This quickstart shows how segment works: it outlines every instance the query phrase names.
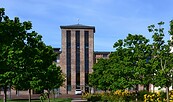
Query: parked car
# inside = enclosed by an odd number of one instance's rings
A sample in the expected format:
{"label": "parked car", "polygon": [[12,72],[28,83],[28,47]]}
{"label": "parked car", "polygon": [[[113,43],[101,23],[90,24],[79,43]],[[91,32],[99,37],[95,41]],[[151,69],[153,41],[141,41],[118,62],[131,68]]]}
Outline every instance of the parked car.
{"label": "parked car", "polygon": [[82,90],[80,89],[76,89],[75,91],[75,95],[81,95],[82,94]]}

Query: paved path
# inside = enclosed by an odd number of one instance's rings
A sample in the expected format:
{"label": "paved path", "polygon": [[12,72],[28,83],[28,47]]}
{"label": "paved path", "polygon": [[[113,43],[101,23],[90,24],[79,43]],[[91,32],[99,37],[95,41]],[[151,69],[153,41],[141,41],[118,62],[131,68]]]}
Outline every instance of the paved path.
{"label": "paved path", "polygon": [[[60,95],[55,97],[58,98],[67,98],[78,99],[82,99],[82,95],[70,95],[64,94],[66,95]],[[30,97],[27,95],[22,95],[16,96],[18,95],[11,95],[11,99],[27,99]],[[32,99],[39,99],[40,95],[41,94],[33,94],[31,95]],[[0,95],[0,99],[3,99],[3,95]],[[7,97],[9,98],[9,94]],[[49,96],[52,97],[53,99],[53,96]]]}
{"label": "paved path", "polygon": [[[11,95],[11,98],[8,94],[7,97],[9,99],[28,99],[30,97],[27,95],[18,95],[20,96],[15,95]],[[40,94],[33,94],[32,96],[31,94],[31,99],[40,99],[39,96],[40,98]],[[0,99],[3,99],[3,95],[0,95]]]}
{"label": "paved path", "polygon": [[[60,95],[55,98],[72,98],[72,101],[70,102],[87,102],[87,100],[86,99],[82,99],[82,95]],[[11,95],[11,99],[28,99],[28,95],[18,95],[20,96],[15,95]],[[32,97],[31,99],[39,99],[40,95],[41,94],[32,94],[31,98]],[[0,95],[0,99],[3,99],[3,95]],[[8,98],[9,100],[9,96],[7,96]],[[51,95],[51,97],[52,97],[52,96]]]}
{"label": "paved path", "polygon": [[74,98],[71,102],[87,102],[87,100],[85,99],[78,98]]}

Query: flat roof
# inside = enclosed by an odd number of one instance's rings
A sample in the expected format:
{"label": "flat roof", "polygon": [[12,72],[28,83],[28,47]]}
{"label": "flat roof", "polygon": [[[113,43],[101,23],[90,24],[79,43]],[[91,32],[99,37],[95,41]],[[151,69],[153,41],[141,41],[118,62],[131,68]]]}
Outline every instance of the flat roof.
{"label": "flat roof", "polygon": [[59,48],[53,48],[54,50],[59,51],[61,49]]}
{"label": "flat roof", "polygon": [[95,34],[95,27],[94,26],[90,26],[79,24],[74,24],[74,25],[60,26],[61,29],[93,29],[93,30]]}
{"label": "flat roof", "polygon": [[109,54],[113,52],[103,51],[94,51],[94,54]]}
{"label": "flat roof", "polygon": [[54,52],[61,53],[60,48],[53,48]]}

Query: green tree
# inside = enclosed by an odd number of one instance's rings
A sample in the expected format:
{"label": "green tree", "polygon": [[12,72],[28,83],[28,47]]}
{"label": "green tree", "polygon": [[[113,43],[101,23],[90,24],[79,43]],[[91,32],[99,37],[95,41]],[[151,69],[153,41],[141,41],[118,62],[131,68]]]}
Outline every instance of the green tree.
{"label": "green tree", "polygon": [[[40,67],[43,63],[42,58],[41,60],[40,56],[42,52],[41,49],[42,47],[46,47],[44,43],[42,41],[42,36],[38,34],[34,31],[30,32],[32,33],[28,33],[26,34],[27,38],[25,42],[25,46],[23,50],[22,56],[24,60],[21,67],[20,67],[18,72],[17,74],[17,78],[14,79],[18,79],[16,84],[16,86],[20,86],[19,89],[28,89],[29,91],[29,101],[31,101],[31,89],[39,89],[43,88],[38,84],[43,80],[39,79],[40,75],[41,72],[42,74],[43,69]],[[22,81],[26,83],[21,83]]]}
{"label": "green tree", "polygon": [[[160,27],[165,23],[163,22],[158,23],[159,27],[160,28],[156,28],[155,25],[150,25],[148,28],[149,32],[153,33],[152,39],[153,37],[153,43],[149,45],[149,40],[144,37],[145,36],[139,35],[134,35],[130,34],[123,40],[119,40],[114,44],[114,48],[116,48],[115,52],[114,52],[110,55],[109,59],[106,64],[105,61],[101,61],[94,65],[93,70],[94,72],[91,74],[90,83],[92,83],[92,86],[104,86],[98,81],[106,82],[106,89],[110,89],[113,90],[129,88],[135,85],[141,84],[147,86],[151,83],[156,86],[163,88],[166,88],[167,96],[167,101],[169,101],[169,88],[172,84],[173,80],[172,75],[173,77],[173,62],[173,52],[172,54],[173,48],[173,19],[170,23],[170,28],[169,35],[171,36],[171,40],[166,41],[165,43],[164,36],[164,28]],[[97,79],[96,76],[100,76]]]}
{"label": "green tree", "polygon": [[149,62],[151,55],[152,51],[151,50],[151,45],[148,44],[149,42],[150,41],[143,36],[141,35],[134,35],[130,34],[123,40],[119,40],[114,44],[114,48],[116,48],[115,52],[111,53],[111,54],[109,57],[109,59],[101,59],[95,64],[93,68],[93,72],[90,76],[90,81],[91,85],[101,89],[104,90],[116,90],[120,89],[124,90],[124,89],[133,87],[139,85],[137,84],[147,85],[153,81],[149,77],[154,74],[152,74],[150,60]]}
{"label": "green tree", "polygon": [[[117,80],[120,82],[114,83],[115,87],[120,86],[124,86],[124,89],[127,88],[133,87],[135,84],[136,86],[139,84],[144,85],[148,85],[151,81],[152,80],[148,80],[148,76],[145,74],[149,74],[151,71],[152,70],[148,67],[150,66],[148,59],[149,61],[151,54],[151,45],[148,44],[149,42],[150,41],[143,36],[141,35],[134,35],[130,34],[125,38],[127,39],[117,41],[114,45],[114,48],[116,48],[116,51],[110,55],[110,59],[113,62],[111,66],[115,66],[114,69],[120,73],[114,74],[119,78]],[[136,88],[138,88],[137,86]]]}
{"label": "green tree", "polygon": [[[57,58],[58,54],[54,52],[53,48],[49,46],[44,47],[46,48],[42,48],[42,49],[40,57],[41,58],[43,62],[40,66],[42,70],[42,72],[41,72],[39,77],[37,78],[41,79],[40,87],[41,85],[42,89],[47,90],[48,94],[48,98],[50,102],[49,96],[50,92],[50,91],[56,89],[54,88],[58,88],[63,84],[64,80],[65,80],[61,70],[59,66],[57,68],[56,63],[53,63],[53,60],[54,62]],[[40,90],[39,88],[38,90]]]}
{"label": "green tree", "polygon": [[62,74],[62,72],[60,68],[61,67],[58,67],[54,64],[53,64],[48,67],[50,68],[48,68],[46,73],[45,74],[47,75],[42,76],[42,84],[45,90],[47,90],[48,94],[48,98],[49,102],[50,102],[50,96],[49,98],[50,92],[50,91],[58,88],[61,86],[62,86],[63,82],[64,82],[64,78]]}
{"label": "green tree", "polygon": [[7,87],[11,86],[14,78],[16,74],[17,69],[20,65],[22,62],[21,56],[20,56],[22,52],[22,49],[25,43],[24,42],[25,36],[25,32],[30,29],[30,22],[26,22],[20,23],[19,18],[14,18],[14,20],[9,19],[9,17],[5,15],[5,10],[4,8],[0,8],[0,67],[0,86],[3,87],[4,91],[4,102],[6,102],[6,95]]}
{"label": "green tree", "polygon": [[[0,10],[0,66],[1,64],[0,71],[0,87],[3,87],[4,91],[4,102],[6,102],[6,95],[7,87],[12,86],[16,88],[18,90],[29,90],[29,101],[31,101],[31,89],[33,90],[37,90],[48,89],[48,90],[59,87],[62,83],[64,80],[61,72],[60,67],[55,67],[54,63],[52,62],[56,59],[57,55],[53,50],[51,46],[46,46],[42,40],[42,36],[35,32],[36,31],[31,31],[32,27],[32,23],[30,22],[20,22],[18,17],[13,20],[9,19],[9,17],[5,15],[5,11],[2,7]],[[49,84],[46,87],[45,83]],[[54,75],[51,78],[50,75]],[[53,78],[52,80],[50,79]]]}
{"label": "green tree", "polygon": [[106,77],[108,76],[105,74],[105,73],[108,67],[108,60],[106,59],[100,59],[99,58],[98,63],[94,64],[93,69],[93,73],[89,74],[89,85],[95,88],[100,89],[105,91],[109,89],[109,85],[112,83],[108,81]]}
{"label": "green tree", "polygon": [[[53,62],[54,61],[55,61],[58,55],[58,54],[54,52],[53,48],[51,46],[47,46],[42,42],[41,35],[40,35],[33,31],[34,32],[28,33],[27,34],[27,38],[25,42],[25,46],[23,50],[23,55],[24,62],[22,66],[19,70],[15,81],[16,83],[16,88],[21,89],[28,89],[29,91],[29,101],[31,101],[31,89],[39,91],[40,90],[48,90],[48,95],[49,97],[50,90],[55,88],[59,88],[62,84],[64,80],[64,78],[60,69],[60,67],[56,67]],[[26,83],[21,83],[19,82],[23,81]]]}
{"label": "green tree", "polygon": [[[159,28],[156,28],[155,25],[150,25],[148,28],[149,32],[152,32],[153,34],[152,39],[153,37],[153,52],[152,56],[153,56],[152,60],[153,64],[153,68],[155,69],[154,76],[154,85],[162,88],[166,88],[167,98],[167,102],[169,102],[169,88],[172,84],[173,80],[172,78],[173,66],[173,52],[172,54],[171,49],[173,44],[172,40],[167,40],[169,41],[165,42],[164,37],[165,36],[164,32],[164,28],[160,27],[164,24],[164,22],[160,22],[159,24],[158,22]],[[171,21],[170,24],[170,29],[169,33],[172,38],[173,32],[173,21]]]}

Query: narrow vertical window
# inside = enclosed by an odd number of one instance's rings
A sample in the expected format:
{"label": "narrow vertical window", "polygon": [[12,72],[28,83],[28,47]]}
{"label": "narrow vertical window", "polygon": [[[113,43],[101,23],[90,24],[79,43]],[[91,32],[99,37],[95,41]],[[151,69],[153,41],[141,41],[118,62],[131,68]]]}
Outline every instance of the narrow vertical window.
{"label": "narrow vertical window", "polygon": [[66,31],[66,39],[67,37],[66,42],[67,46],[66,44],[67,49],[66,47],[67,51],[66,53],[67,57],[66,55],[67,67],[67,91],[71,91],[71,31]]}
{"label": "narrow vertical window", "polygon": [[76,31],[75,35],[76,37],[76,88],[80,88],[80,31]]}
{"label": "narrow vertical window", "polygon": [[[84,44],[85,48],[85,85],[88,86],[88,81],[89,67],[89,33],[90,32],[86,31],[84,33],[84,40],[85,44],[84,42],[85,46]],[[87,92],[88,87],[84,88],[86,89]]]}

